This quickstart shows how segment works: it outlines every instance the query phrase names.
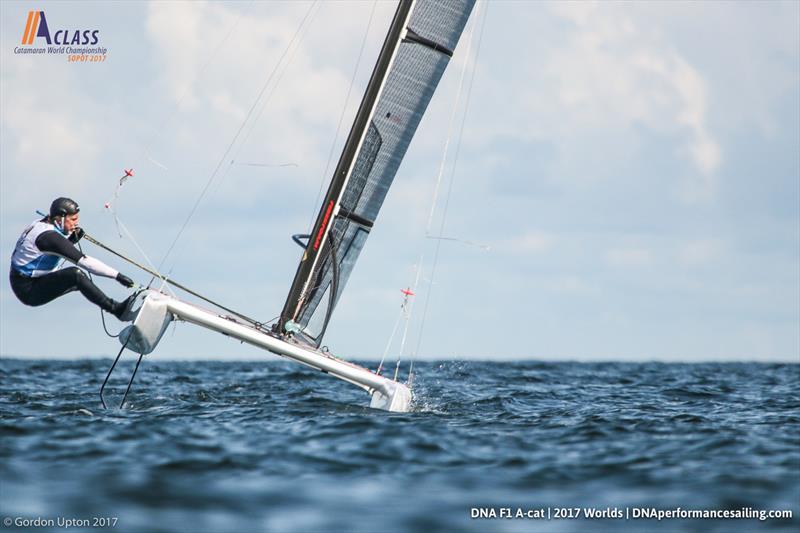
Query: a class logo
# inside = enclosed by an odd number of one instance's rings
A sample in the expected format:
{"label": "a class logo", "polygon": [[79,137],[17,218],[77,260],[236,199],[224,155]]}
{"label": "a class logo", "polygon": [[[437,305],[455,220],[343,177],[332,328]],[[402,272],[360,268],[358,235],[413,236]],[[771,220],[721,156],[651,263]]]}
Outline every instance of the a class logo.
{"label": "a class logo", "polygon": [[14,48],[14,54],[66,55],[69,62],[104,62],[107,54],[107,48],[100,46],[100,29],[68,29],[58,28],[52,33],[44,11],[30,10],[27,15],[21,41],[21,45]]}
{"label": "a class logo", "polygon": [[53,34],[53,38],[51,38],[44,11],[29,11],[22,40],[22,45],[30,45],[34,44],[34,37],[43,37],[48,45],[54,44],[59,45],[96,45],[99,41],[99,30],[68,30],[60,29]]}
{"label": "a class logo", "polygon": [[46,38],[48,44],[51,44],[51,42],[44,12],[42,11],[29,11],[24,34],[22,40],[22,45],[29,45],[33,44],[34,36]]}

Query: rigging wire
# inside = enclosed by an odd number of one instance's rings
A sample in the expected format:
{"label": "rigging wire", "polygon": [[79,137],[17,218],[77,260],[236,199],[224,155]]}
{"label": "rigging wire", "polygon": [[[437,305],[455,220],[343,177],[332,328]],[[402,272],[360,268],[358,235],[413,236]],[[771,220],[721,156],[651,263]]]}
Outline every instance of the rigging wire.
{"label": "rigging wire", "polygon": [[315,0],[306,12],[299,26],[272,71],[263,84],[261,89],[233,138],[227,147],[212,173],[206,183],[173,241],[159,264],[159,268],[164,264],[170,255],[183,233],[194,216],[200,204],[208,191],[224,162],[227,160],[230,153],[240,136],[266,90],[270,82],[273,78],[278,70],[281,64],[301,32],[318,0]]}
{"label": "rigging wire", "polygon": [[[475,55],[473,62],[473,67],[467,89],[463,113],[454,154],[450,180],[445,198],[439,232],[439,236],[443,235],[453,186],[456,176],[456,171],[466,120],[468,115],[471,93],[477,67],[485,24],[488,14],[489,3],[487,1],[477,39]],[[409,370],[409,377],[413,372],[414,360],[421,347],[430,299],[439,257],[442,239],[437,239],[431,268],[430,283],[425,295],[416,348],[411,355]],[[470,32],[470,45],[467,52],[467,59],[469,56],[473,33],[477,24],[477,19]],[[466,71],[469,63],[468,59],[463,70]]]}

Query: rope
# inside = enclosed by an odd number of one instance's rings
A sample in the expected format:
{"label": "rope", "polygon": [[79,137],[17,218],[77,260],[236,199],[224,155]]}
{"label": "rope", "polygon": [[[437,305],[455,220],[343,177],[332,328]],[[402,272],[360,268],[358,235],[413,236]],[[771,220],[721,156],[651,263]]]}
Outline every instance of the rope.
{"label": "rope", "polygon": [[222,305],[184,286],[176,281],[163,276],[157,272],[146,267],[138,263],[105,245],[87,234],[84,234],[84,238],[90,242],[113,254],[134,266],[160,279],[164,282],[172,285],[202,300],[228,312],[252,324],[264,324],[258,321]]}
{"label": "rope", "polygon": [[118,338],[121,333],[121,331],[115,335],[110,333],[108,330],[104,317],[104,313],[103,309],[100,309],[101,321],[104,330],[107,335],[112,338]]}

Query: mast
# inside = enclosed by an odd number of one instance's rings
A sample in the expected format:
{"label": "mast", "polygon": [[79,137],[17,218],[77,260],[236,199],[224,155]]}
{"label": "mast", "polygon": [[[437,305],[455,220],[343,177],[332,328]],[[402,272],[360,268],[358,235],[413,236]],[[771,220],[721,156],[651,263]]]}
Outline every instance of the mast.
{"label": "mast", "polygon": [[320,257],[330,253],[330,244],[327,239],[330,229],[331,216],[338,216],[338,202],[349,176],[358,148],[362,142],[380,90],[407,23],[414,0],[400,0],[394,16],[390,28],[371,76],[333,176],[295,276],[281,315],[280,326],[282,332],[286,321],[295,319],[303,303],[311,281],[311,274]]}
{"label": "mast", "polygon": [[279,333],[290,332],[310,344],[319,345],[337,300],[373,225],[398,168],[470,14],[474,0],[401,0],[398,6],[314,225],[295,275],[277,327]]}

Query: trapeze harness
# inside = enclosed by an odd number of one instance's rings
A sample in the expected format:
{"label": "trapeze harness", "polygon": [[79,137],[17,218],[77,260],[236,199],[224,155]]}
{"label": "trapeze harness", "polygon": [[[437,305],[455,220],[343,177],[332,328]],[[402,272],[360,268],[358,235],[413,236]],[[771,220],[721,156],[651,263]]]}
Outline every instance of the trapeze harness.
{"label": "trapeze harness", "polygon": [[31,306],[40,306],[77,289],[90,301],[107,311],[111,312],[115,311],[115,302],[102,292],[81,269],[74,267],[60,268],[65,259],[83,268],[89,272],[104,277],[115,278],[119,272],[100,261],[85,255],[73,245],[79,239],[73,234],[68,239],[59,227],[44,219],[33,222],[22,234],[17,242],[11,259],[10,282],[13,292],[22,303]]}

